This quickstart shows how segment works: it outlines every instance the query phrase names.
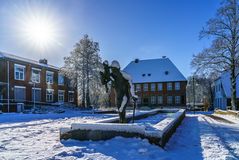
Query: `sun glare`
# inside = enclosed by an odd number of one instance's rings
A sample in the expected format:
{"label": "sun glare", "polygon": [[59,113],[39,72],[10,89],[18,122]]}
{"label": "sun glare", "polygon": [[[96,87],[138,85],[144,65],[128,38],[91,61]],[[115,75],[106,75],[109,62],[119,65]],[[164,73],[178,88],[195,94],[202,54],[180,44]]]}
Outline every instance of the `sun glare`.
{"label": "sun glare", "polygon": [[29,41],[27,42],[34,43],[32,44],[39,48],[44,49],[53,44],[56,39],[57,34],[56,33],[56,28],[53,22],[49,19],[46,18],[48,17],[42,17],[36,16],[38,17],[33,17],[26,19],[25,20],[23,28],[23,31],[24,37]]}

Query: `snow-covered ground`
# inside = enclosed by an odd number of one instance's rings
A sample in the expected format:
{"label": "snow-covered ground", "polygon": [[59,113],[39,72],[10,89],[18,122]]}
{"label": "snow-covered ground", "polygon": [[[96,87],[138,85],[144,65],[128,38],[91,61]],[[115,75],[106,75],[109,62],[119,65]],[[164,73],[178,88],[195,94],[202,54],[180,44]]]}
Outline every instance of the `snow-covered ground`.
{"label": "snow-covered ground", "polygon": [[71,123],[82,122],[89,122],[108,117],[104,115],[94,115],[78,113],[74,112],[75,113],[51,114],[34,115],[32,114],[4,114],[0,115],[0,159],[21,159],[85,159],[118,159],[122,160],[145,159],[158,159],[169,160],[180,159],[184,160],[191,159],[195,160],[199,159],[239,159],[239,128],[238,124],[230,124],[217,121],[203,114],[187,114],[184,120],[170,140],[164,149],[154,145],[149,144],[147,140],[143,140],[136,138],[126,138],[118,137],[105,141],[78,141],[74,140],[60,141],[59,138],[59,128],[65,127],[69,127]]}
{"label": "snow-covered ground", "polygon": [[239,117],[238,117],[231,115],[227,115],[217,114],[213,114],[216,116],[223,118],[232,122],[235,123],[239,124]]}

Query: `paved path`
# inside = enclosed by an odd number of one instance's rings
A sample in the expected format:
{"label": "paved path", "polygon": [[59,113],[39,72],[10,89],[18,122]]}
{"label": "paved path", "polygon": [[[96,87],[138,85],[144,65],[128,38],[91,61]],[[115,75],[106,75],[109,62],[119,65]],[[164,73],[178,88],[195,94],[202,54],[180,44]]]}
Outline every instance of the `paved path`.
{"label": "paved path", "polygon": [[[204,159],[211,160],[234,160],[239,159],[239,126],[236,124],[230,123],[221,119],[220,120],[216,120],[209,116],[201,114],[187,114],[184,120],[175,133],[166,146],[166,151],[170,154],[180,157],[179,159],[191,159],[192,157],[196,160]],[[181,152],[180,156],[177,152]]]}

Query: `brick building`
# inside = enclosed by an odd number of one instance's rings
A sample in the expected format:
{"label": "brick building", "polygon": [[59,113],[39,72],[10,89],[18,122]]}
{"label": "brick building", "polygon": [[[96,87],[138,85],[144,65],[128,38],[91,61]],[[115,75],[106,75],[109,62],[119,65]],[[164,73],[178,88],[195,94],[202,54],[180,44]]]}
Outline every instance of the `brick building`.
{"label": "brick building", "polygon": [[[28,59],[5,53],[0,52],[0,103],[4,104],[3,111],[8,111],[8,106],[10,109],[10,111],[16,111],[16,104],[20,102],[24,103],[26,107],[27,106],[32,106],[34,102],[36,104],[47,105],[58,102],[63,103],[68,103],[77,104],[77,94],[76,89],[69,85],[69,81],[66,77],[59,73],[60,68],[53,66],[48,64],[46,59],[36,61]],[[10,104],[10,107],[7,105]]]}
{"label": "brick building", "polygon": [[137,59],[128,64],[124,70],[127,74],[131,75],[132,79],[135,89],[136,93],[139,97],[138,101],[138,105],[141,106],[186,106],[186,90],[187,80],[183,75],[172,62],[169,58],[164,57],[159,59],[139,60]]}

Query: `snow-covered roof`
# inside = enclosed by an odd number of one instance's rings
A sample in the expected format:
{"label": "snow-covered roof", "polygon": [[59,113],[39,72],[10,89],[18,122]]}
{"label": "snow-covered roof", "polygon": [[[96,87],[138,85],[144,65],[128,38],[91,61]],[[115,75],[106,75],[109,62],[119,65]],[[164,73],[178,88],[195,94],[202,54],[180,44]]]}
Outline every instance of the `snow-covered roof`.
{"label": "snow-covered roof", "polygon": [[37,61],[26,58],[25,58],[11,54],[3,52],[0,52],[0,58],[7,58],[20,61],[24,62],[38,65],[42,67],[45,67],[54,69],[58,70],[61,68],[52,65],[40,63]]}
{"label": "snow-covered roof", "polygon": [[185,77],[183,75],[172,62],[169,58],[161,58],[157,59],[139,60],[132,61],[125,67],[124,71],[130,75],[131,75],[133,83],[137,83],[156,82],[163,82],[182,81],[187,81]]}
{"label": "snow-covered roof", "polygon": [[[231,96],[231,87],[230,72],[223,72],[220,77],[219,79],[221,80],[222,86],[224,91],[227,98],[230,98]],[[239,77],[238,75],[236,82],[236,88],[237,90],[236,89],[237,98],[239,98]]]}

